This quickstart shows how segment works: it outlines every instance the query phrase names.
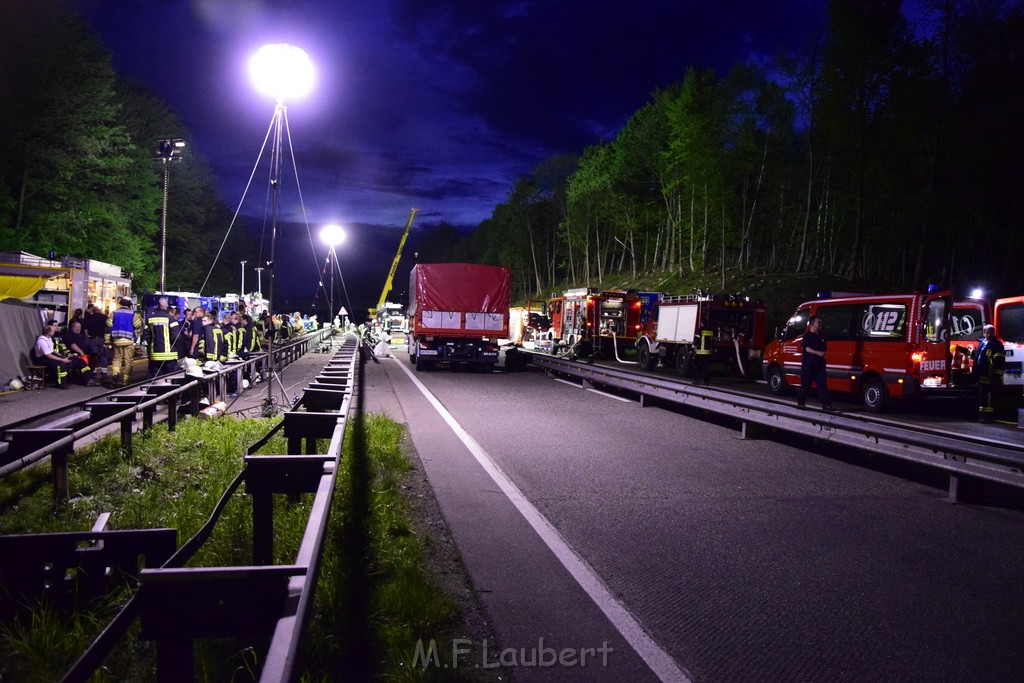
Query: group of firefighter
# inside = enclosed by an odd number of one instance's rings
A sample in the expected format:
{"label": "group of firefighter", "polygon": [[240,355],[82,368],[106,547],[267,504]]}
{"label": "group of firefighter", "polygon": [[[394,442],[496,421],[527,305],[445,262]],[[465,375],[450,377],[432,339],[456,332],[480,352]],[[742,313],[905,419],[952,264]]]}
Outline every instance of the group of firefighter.
{"label": "group of firefighter", "polygon": [[[142,342],[148,347],[149,377],[153,378],[176,371],[185,359],[194,359],[197,365],[226,362],[234,359],[247,360],[251,354],[263,350],[267,341],[268,319],[266,314],[254,321],[244,310],[226,313],[220,321],[216,313],[200,306],[186,312],[183,319],[177,307],[170,306],[167,297],[161,297],[156,307],[148,311],[144,322],[139,314],[131,310],[130,300],[123,300],[121,308],[114,312],[111,334],[114,345],[120,337],[131,341],[132,345],[140,330]],[[287,337],[288,329],[276,315],[273,327],[278,337]],[[122,382],[126,380],[131,368],[120,377]]]}

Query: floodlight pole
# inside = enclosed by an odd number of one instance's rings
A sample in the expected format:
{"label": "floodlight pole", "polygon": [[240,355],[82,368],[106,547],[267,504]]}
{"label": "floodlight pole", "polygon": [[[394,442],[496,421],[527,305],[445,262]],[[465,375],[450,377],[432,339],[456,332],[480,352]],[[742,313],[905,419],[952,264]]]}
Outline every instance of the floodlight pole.
{"label": "floodlight pole", "polygon": [[328,313],[328,319],[330,320],[331,313],[333,310],[334,279],[336,256],[335,245],[331,244],[329,248],[328,260],[330,261],[330,287],[328,299],[329,310]]}
{"label": "floodlight pole", "polygon": [[241,290],[240,295],[244,300],[245,292],[245,288],[244,284],[245,278],[245,266],[247,262],[246,260],[241,260]]}
{"label": "floodlight pole", "polygon": [[166,292],[165,278],[166,268],[166,247],[167,219],[169,184],[169,161],[180,159],[177,155],[186,144],[182,138],[163,138],[158,140],[159,155],[163,165],[163,190],[161,220],[160,276],[160,293]]}
{"label": "floodlight pole", "polygon": [[170,159],[167,157],[162,157],[163,169],[163,189],[161,223],[160,275],[160,293],[166,292],[165,283],[166,261],[166,244],[167,222],[168,193],[169,177],[169,163]]}
{"label": "floodlight pole", "polygon": [[267,304],[269,331],[268,346],[268,373],[266,406],[273,405],[273,381],[272,383],[274,342],[276,335],[276,330],[274,326],[274,288],[276,260],[276,229],[279,206],[280,185],[282,160],[282,127],[285,110],[283,99],[278,98],[275,108],[273,123],[273,135],[271,159],[271,176],[272,198],[270,260],[267,264],[269,275]]}

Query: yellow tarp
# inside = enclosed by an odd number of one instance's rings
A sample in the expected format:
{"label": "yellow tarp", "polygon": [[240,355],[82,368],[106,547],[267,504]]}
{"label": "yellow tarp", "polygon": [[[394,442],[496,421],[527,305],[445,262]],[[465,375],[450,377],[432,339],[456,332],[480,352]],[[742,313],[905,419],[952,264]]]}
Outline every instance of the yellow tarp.
{"label": "yellow tarp", "polygon": [[32,296],[45,285],[48,279],[47,277],[18,276],[8,275],[0,275],[0,300],[7,298],[25,299]]}

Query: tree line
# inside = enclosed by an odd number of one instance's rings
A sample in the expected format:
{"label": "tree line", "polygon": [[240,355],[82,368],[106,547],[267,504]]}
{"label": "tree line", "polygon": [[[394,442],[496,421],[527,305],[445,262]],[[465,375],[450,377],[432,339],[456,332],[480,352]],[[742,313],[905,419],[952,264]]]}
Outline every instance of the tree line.
{"label": "tree line", "polygon": [[457,246],[456,258],[511,266],[519,294],[542,292],[557,282],[602,282],[610,277],[656,270],[723,275],[726,270],[828,274],[900,288],[921,288],[930,283],[961,288],[979,283],[1008,294],[1024,290],[1024,279],[1014,247],[1024,220],[1024,138],[1018,130],[1024,115],[1024,13],[1019,5],[989,0],[921,0],[923,15],[910,25],[898,0],[831,0],[821,37],[800,54],[785,54],[764,65],[740,64],[724,75],[696,68],[687,69],[681,80],[656,91],[611,140],[589,146],[580,154],[552,158],[518,181],[489,219]]}
{"label": "tree line", "polygon": [[[157,139],[190,136],[175,114],[141,85],[120,80],[112,69],[110,54],[79,18],[55,0],[15,0],[4,7],[4,38],[0,43],[0,85],[6,94],[0,114],[0,251],[25,251],[39,255],[86,257],[118,265],[132,273],[135,291],[154,291],[159,283],[163,170],[157,155]],[[189,146],[181,154],[185,162],[172,165],[167,219],[166,284],[170,290],[197,290],[203,283],[232,214],[218,196],[209,163]],[[238,287],[234,260],[214,268],[205,291],[232,291]],[[259,245],[239,231],[233,234],[232,252],[256,261]]]}

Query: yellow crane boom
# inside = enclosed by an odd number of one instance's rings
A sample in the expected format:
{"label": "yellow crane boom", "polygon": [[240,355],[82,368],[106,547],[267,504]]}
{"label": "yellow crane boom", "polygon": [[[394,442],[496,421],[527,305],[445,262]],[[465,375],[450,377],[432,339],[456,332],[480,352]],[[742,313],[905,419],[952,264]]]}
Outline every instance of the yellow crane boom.
{"label": "yellow crane boom", "polygon": [[404,246],[410,233],[412,224],[418,208],[412,208],[410,212],[406,226],[398,247],[397,252],[392,264],[376,308],[370,310],[369,315],[375,316],[378,310],[382,309],[389,294],[393,286],[393,279],[399,263]]}

